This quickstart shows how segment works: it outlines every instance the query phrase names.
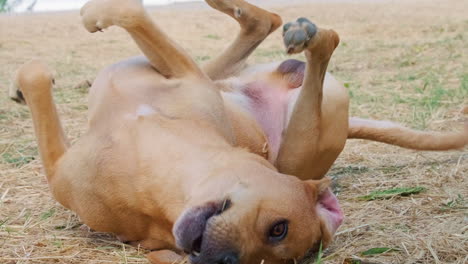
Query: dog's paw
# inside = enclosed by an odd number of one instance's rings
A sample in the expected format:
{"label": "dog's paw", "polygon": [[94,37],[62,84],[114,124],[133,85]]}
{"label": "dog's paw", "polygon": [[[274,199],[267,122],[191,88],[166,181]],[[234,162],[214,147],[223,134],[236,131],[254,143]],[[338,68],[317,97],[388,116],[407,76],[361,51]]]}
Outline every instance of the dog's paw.
{"label": "dog's paw", "polygon": [[272,32],[281,26],[282,22],[281,17],[278,15],[252,5],[245,1],[241,0],[205,0],[207,4],[213,8],[226,14],[232,17],[237,20],[244,29],[261,35],[266,35]]}
{"label": "dog's paw", "polygon": [[300,53],[307,47],[309,43],[317,34],[318,29],[314,23],[305,18],[299,18],[296,22],[292,22],[288,23],[283,26],[283,40],[287,50],[288,54]]}
{"label": "dog's paw", "polygon": [[286,24],[283,28],[283,38],[288,54],[292,54],[306,51],[306,57],[313,58],[319,61],[328,61],[338,45],[340,40],[338,35],[334,30],[319,28],[316,25],[305,18],[300,18],[295,22]]}
{"label": "dog's paw", "polygon": [[10,99],[20,104],[27,104],[27,99],[32,99],[39,98],[45,94],[50,92],[50,90],[55,82],[52,71],[48,67],[48,66],[39,60],[32,60],[25,63],[17,70],[15,75],[11,82],[8,92]]}
{"label": "dog's paw", "polygon": [[100,31],[113,25],[120,26],[124,28],[128,28],[136,25],[141,17],[145,15],[144,9],[141,0],[91,0],[83,6],[80,12],[83,24],[88,31],[92,33]]}

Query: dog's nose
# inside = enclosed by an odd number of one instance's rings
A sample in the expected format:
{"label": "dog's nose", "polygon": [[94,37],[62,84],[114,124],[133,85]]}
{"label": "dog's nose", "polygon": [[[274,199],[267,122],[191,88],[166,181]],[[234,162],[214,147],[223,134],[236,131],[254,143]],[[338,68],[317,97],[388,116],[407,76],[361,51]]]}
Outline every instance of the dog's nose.
{"label": "dog's nose", "polygon": [[238,254],[231,253],[229,253],[224,256],[223,257],[220,262],[217,263],[219,264],[239,264],[239,259],[237,255]]}

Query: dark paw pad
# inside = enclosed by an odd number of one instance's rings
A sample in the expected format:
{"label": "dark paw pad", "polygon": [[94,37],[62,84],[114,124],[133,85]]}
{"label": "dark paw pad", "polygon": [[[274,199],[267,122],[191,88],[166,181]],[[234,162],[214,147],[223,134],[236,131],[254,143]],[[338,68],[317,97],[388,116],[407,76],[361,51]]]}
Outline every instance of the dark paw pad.
{"label": "dark paw pad", "polygon": [[306,47],[310,40],[315,36],[317,32],[317,28],[315,24],[305,18],[300,18],[295,22],[291,22],[284,25],[283,30],[283,40],[285,45],[287,49],[287,54],[292,54],[302,52]]}

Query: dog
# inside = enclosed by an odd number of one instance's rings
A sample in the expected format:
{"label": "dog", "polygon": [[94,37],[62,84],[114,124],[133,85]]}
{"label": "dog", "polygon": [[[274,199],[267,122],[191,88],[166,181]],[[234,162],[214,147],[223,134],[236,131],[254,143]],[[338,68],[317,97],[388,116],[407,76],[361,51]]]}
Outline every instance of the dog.
{"label": "dog", "polygon": [[202,67],[198,65],[152,21],[139,0],[91,0],[80,11],[87,31],[96,32],[112,26],[120,26],[128,32],[145,55],[120,62],[105,69],[98,75],[89,92],[89,131],[70,148],[62,128],[52,97],[53,76],[47,66],[36,59],[19,68],[9,95],[16,102],[27,103],[31,112],[42,161],[52,194],[59,203],[77,213],[83,222],[94,230],[115,233],[120,240],[152,250],[147,256],[154,264],[176,263],[186,257],[194,264],[296,263],[309,253],[328,246],[343,219],[343,213],[336,198],[329,188],[330,180],[323,177],[343,149],[347,139],[356,138],[367,139],[419,150],[444,150],[462,148],[468,143],[468,126],[464,131],[443,133],[415,131],[390,122],[348,117],[348,91],[326,71],[328,63],[339,42],[339,35],[332,30],[320,28],[305,18],[283,25],[283,40],[288,54],[304,52],[306,62],[294,60],[247,67],[245,63],[248,57],[267,36],[282,25],[281,17],[241,0],[205,0],[212,7],[238,20],[241,29],[237,38],[223,53]]}

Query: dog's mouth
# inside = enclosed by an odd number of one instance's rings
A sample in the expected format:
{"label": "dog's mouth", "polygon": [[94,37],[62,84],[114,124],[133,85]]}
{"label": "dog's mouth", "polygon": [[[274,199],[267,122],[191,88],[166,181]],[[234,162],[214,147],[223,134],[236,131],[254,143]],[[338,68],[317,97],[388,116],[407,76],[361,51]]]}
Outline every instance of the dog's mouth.
{"label": "dog's mouth", "polygon": [[209,202],[203,205],[195,207],[188,210],[182,215],[176,223],[173,230],[176,240],[176,245],[187,254],[189,254],[191,259],[195,259],[199,257],[202,251],[204,240],[206,233],[207,225],[212,218],[221,214],[231,207],[231,202],[229,199],[225,199],[217,202]]}

